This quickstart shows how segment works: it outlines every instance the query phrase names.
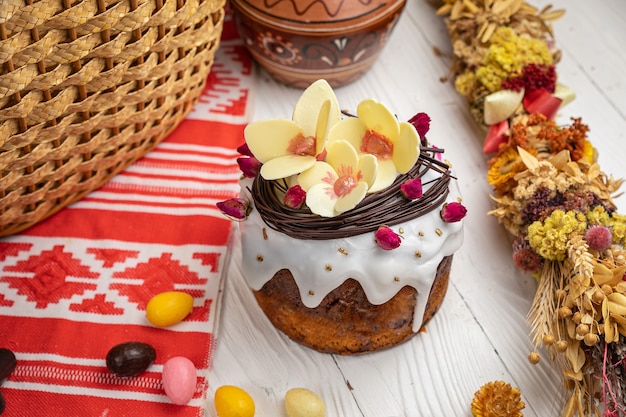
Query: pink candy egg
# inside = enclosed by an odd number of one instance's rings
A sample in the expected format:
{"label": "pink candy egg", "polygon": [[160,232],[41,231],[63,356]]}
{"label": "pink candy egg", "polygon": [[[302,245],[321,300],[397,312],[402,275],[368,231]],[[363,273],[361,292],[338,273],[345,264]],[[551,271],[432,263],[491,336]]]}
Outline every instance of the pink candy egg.
{"label": "pink candy egg", "polygon": [[191,399],[196,389],[197,378],[196,373],[196,369],[193,363],[188,358],[180,357],[173,357],[164,363],[162,377],[164,389],[167,396],[174,404],[181,405],[187,404]]}

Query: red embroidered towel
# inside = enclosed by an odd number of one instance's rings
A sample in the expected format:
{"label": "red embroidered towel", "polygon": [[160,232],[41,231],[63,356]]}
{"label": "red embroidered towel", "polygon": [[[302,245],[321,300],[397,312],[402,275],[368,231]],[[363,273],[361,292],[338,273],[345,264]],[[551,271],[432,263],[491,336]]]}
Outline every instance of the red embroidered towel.
{"label": "red embroidered towel", "polygon": [[[82,200],[23,233],[0,240],[0,346],[14,351],[18,360],[16,369],[0,388],[6,400],[5,416],[87,417],[148,416],[204,416],[207,379],[214,343],[221,286],[228,255],[228,240],[231,224],[216,207],[215,203],[238,194],[237,180],[240,174],[236,161],[236,149],[243,141],[243,129],[248,120],[247,107],[251,82],[251,62],[235,32],[232,21],[227,20],[208,83],[200,101],[182,124],[154,150],[101,188],[91,193]],[[144,374],[130,378],[117,378],[106,369],[105,356],[112,346],[129,340],[150,343],[157,351],[156,360]],[[197,370],[197,389],[193,398],[185,407],[172,404],[162,389],[161,373],[164,362],[173,356],[184,356],[193,361]],[[186,291],[194,297],[194,309],[183,322],[168,328],[155,328],[144,318],[147,301],[156,294],[171,290]]]}

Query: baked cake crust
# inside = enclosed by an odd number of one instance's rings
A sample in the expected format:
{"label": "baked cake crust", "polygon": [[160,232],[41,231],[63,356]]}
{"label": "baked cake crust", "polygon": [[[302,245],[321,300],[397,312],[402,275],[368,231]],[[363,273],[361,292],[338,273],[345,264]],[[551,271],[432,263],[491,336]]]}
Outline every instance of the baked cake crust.
{"label": "baked cake crust", "polygon": [[[410,286],[405,286],[390,300],[382,304],[371,304],[358,281],[350,278],[325,296],[321,303],[315,308],[306,307],[302,302],[300,292],[292,275],[288,269],[281,269],[260,290],[253,292],[260,307],[274,326],[296,342],[321,352],[336,354],[358,354],[384,349],[406,341],[418,333],[414,331],[414,316],[417,299],[417,290]],[[439,309],[447,290],[452,256],[447,256],[440,262],[426,305],[420,328],[420,332]]]}

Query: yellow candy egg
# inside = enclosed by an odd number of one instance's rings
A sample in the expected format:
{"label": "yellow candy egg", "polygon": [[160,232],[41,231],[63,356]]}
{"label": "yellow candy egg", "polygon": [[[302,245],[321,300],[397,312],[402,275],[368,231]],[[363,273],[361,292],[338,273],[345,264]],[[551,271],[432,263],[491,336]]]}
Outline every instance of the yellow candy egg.
{"label": "yellow candy egg", "polygon": [[171,291],[158,294],[150,299],[146,307],[146,318],[154,325],[160,327],[166,327],[171,326],[181,321],[192,311],[193,305],[193,297],[188,293],[177,291]]}
{"label": "yellow candy egg", "polygon": [[305,388],[295,388],[288,390],[285,396],[285,407],[288,417],[326,417],[326,412],[325,405],[322,399],[315,393]]}
{"label": "yellow candy egg", "polygon": [[255,413],[255,404],[252,398],[247,392],[240,388],[235,386],[226,385],[224,386],[220,386],[216,391],[214,397],[214,403],[217,414],[220,417],[253,417]]}

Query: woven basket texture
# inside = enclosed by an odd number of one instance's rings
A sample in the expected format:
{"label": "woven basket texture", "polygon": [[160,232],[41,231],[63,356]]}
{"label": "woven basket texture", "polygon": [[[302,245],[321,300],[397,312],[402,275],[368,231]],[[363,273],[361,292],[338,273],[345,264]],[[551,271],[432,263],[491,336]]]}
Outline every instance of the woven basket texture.
{"label": "woven basket texture", "polygon": [[101,186],[113,176],[144,155],[163,139],[182,121],[198,99],[206,83],[220,39],[224,17],[225,0],[0,0],[0,171],[0,236],[10,235],[26,229]]}

